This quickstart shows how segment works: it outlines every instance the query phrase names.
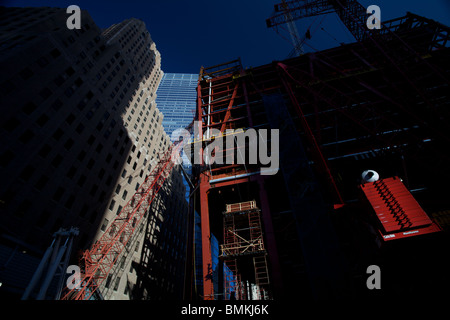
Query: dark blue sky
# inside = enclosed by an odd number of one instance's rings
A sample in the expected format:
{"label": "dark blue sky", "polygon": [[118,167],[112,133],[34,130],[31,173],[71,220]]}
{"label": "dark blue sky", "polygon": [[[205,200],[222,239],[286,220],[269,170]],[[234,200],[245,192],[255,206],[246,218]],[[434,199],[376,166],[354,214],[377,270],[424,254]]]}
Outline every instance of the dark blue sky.
{"label": "dark blue sky", "polygon": [[[245,67],[262,65],[277,60],[285,59],[292,49],[287,31],[281,32],[282,36],[266,27],[265,20],[273,13],[273,5],[281,0],[142,0],[111,0],[107,1],[81,0],[4,0],[7,6],[51,6],[66,7],[74,3],[88,11],[99,27],[104,28],[128,18],[134,17],[144,21],[162,56],[162,67],[164,72],[197,73],[202,65],[210,66],[240,57]],[[402,16],[408,11],[436,20],[446,25],[450,25],[450,0],[359,0],[366,7],[372,4],[380,5],[382,21]],[[296,22],[300,34],[304,34],[307,28],[311,26],[312,38],[305,47],[306,51],[318,50],[339,45],[339,42],[353,42],[351,35],[339,21],[335,13],[324,17],[312,18]],[[322,26],[326,31],[321,30]]]}

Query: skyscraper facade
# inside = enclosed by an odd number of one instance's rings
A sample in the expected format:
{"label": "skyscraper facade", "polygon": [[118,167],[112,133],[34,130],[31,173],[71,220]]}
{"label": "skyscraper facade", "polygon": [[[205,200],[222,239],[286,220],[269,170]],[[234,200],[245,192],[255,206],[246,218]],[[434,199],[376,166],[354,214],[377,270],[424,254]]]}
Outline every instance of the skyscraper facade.
{"label": "skyscraper facade", "polygon": [[[165,73],[158,88],[156,101],[159,109],[163,113],[164,117],[162,124],[166,132],[173,140],[180,138],[172,135],[175,130],[185,128],[193,121],[195,115],[197,94],[198,74],[169,73]],[[200,222],[198,212],[192,212],[194,219],[194,238],[193,243],[194,249],[194,262],[195,292],[202,292],[202,287],[203,283],[202,278],[201,262],[202,264],[201,255]],[[187,157],[183,153],[183,169],[189,178],[192,173],[192,166]],[[190,194],[192,191],[185,176],[183,182],[186,190],[185,197],[187,202],[190,202]],[[191,210],[193,210],[192,202],[191,204]]]}
{"label": "skyscraper facade", "polygon": [[[196,91],[198,80],[198,74],[166,73],[162,78],[157,93],[156,101],[158,108],[164,116],[162,124],[166,133],[167,133],[172,140],[178,140],[179,137],[172,136],[173,132],[178,129],[186,128],[194,119],[196,104],[196,99],[197,95]],[[191,163],[183,153],[183,167],[189,176],[191,173]],[[186,196],[187,201],[189,202],[189,183],[184,179],[184,183],[187,191]]]}
{"label": "skyscraper facade", "polygon": [[[0,168],[2,176],[0,192],[1,257],[10,268],[1,270],[2,289],[20,295],[22,287],[5,274],[20,265],[18,251],[39,258],[50,243],[53,232],[62,227],[79,227],[80,233],[74,245],[74,252],[88,248],[101,236],[149,174],[153,167],[172,142],[162,127],[163,116],[156,106],[156,91],[163,75],[160,65],[161,57],[144,23],[136,19],[128,19],[101,32],[86,11],[82,11],[82,25],[80,30],[69,30],[66,25],[66,9],[48,8],[1,8],[0,45],[0,67],[1,101]],[[178,298],[183,260],[184,230],[187,208],[184,198],[184,188],[179,170],[175,169],[146,215],[145,223],[138,227],[133,241],[118,259],[113,273],[102,285],[102,294],[108,299],[144,298],[144,292],[149,291],[145,277],[155,279],[150,285],[163,296]],[[150,244],[169,258],[157,265],[153,270],[168,270],[156,276],[138,267],[145,263],[151,263],[153,258],[144,253]],[[26,281],[29,271],[20,276]]]}
{"label": "skyscraper facade", "polygon": [[160,111],[164,114],[163,125],[166,133],[170,136],[175,130],[187,127],[193,119],[195,115],[196,101],[196,90],[198,79],[198,74],[166,73],[162,78],[158,89],[156,102]]}

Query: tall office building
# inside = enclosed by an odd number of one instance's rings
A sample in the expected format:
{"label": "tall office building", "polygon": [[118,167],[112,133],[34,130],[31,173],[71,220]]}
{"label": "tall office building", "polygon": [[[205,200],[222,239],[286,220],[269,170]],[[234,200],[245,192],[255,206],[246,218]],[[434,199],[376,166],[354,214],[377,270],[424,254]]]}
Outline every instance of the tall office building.
{"label": "tall office building", "polygon": [[[162,124],[166,132],[171,139],[176,140],[180,137],[171,137],[174,131],[188,127],[194,118],[195,112],[197,95],[196,90],[198,82],[198,74],[166,73],[162,78],[157,93],[157,97],[156,101],[158,108],[164,116]],[[192,170],[188,159],[183,153],[183,166],[186,172],[190,175]],[[189,203],[189,184],[185,179],[184,182],[187,192],[186,193],[186,199]]]}
{"label": "tall office building", "polygon": [[[175,136],[172,137],[172,133],[178,129],[185,128],[193,121],[196,109],[197,97],[198,74],[169,73],[165,73],[158,88],[156,101],[159,109],[164,115],[163,124],[166,133],[174,140],[179,138]],[[194,257],[193,262],[195,277],[195,293],[202,292],[202,280],[201,267],[202,263],[201,256],[200,222],[198,212],[193,212],[194,222]],[[187,157],[183,155],[183,168],[189,177],[192,173],[192,167]],[[187,202],[190,203],[190,195],[192,191],[186,178],[184,177],[183,182],[186,189],[185,197]]]}
{"label": "tall office building", "polygon": [[[81,231],[74,245],[74,254],[89,247],[100,237],[148,175],[154,165],[170,145],[170,138],[164,131],[162,125],[163,116],[155,105],[156,91],[163,75],[160,66],[161,57],[143,22],[136,19],[130,19],[101,31],[86,11],[82,11],[81,30],[69,30],[66,26],[67,15],[65,9],[49,8],[1,8],[0,43],[0,78],[2,115],[1,120],[0,166],[2,177],[0,188],[1,262],[4,267],[0,271],[1,291],[20,296],[33,271],[30,264],[23,266],[22,261],[31,257],[36,261],[51,242],[52,233],[63,227],[77,226]],[[184,232],[187,210],[180,171],[175,169],[154,201],[152,207],[123,256],[119,257],[111,275],[101,286],[102,295],[107,299],[152,298],[146,291],[160,292],[160,297],[180,297],[182,285]],[[155,264],[152,272],[139,267],[154,262],[158,254],[168,258]],[[152,256],[148,255],[149,246],[156,248]]]}
{"label": "tall office building", "polygon": [[166,133],[170,136],[175,130],[187,127],[193,119],[195,115],[196,101],[197,96],[196,91],[198,80],[198,74],[166,73],[162,78],[157,93],[157,97],[156,101],[159,109],[164,115],[163,125]]}

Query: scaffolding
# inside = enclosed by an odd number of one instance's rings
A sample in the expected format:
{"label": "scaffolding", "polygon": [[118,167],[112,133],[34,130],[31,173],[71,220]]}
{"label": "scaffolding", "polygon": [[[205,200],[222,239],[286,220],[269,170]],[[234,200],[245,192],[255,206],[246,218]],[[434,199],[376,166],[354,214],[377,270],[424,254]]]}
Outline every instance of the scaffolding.
{"label": "scaffolding", "polygon": [[256,289],[258,293],[257,299],[263,300],[269,297],[269,284],[270,286],[268,267],[266,257],[261,220],[261,212],[256,206],[256,201],[249,201],[233,204],[228,204],[223,215],[224,239],[223,243],[220,247],[221,251],[221,257],[232,274],[225,278],[225,297],[230,297],[233,295],[238,300],[246,300],[249,295],[247,287],[243,281],[238,265],[242,264],[243,257],[251,257],[253,263],[254,271],[252,280],[256,285]]}

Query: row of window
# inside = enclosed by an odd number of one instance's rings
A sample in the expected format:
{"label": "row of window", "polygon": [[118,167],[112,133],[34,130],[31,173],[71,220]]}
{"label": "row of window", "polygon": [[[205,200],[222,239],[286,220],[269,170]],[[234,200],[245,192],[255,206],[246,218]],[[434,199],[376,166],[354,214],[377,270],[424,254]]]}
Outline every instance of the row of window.
{"label": "row of window", "polygon": [[[24,168],[20,175],[20,179],[27,181],[34,175],[36,169],[30,164]],[[49,176],[43,175],[37,180],[35,186],[38,190],[42,190],[47,184],[49,180]],[[1,162],[2,166],[7,166],[14,157],[14,153],[9,149],[4,155]],[[51,164],[54,168],[58,168],[62,164],[64,157],[60,154],[58,154],[52,159]],[[42,147],[38,153],[42,158],[46,158],[52,149],[46,142]],[[24,143],[29,143],[34,136],[32,131],[28,130],[19,138]],[[53,196],[53,201],[60,201],[65,192],[64,188],[60,187],[56,191]],[[68,178],[73,179],[78,168],[74,165],[71,166],[66,175]],[[64,205],[67,209],[71,209],[75,200],[74,195],[70,195]],[[55,130],[52,138],[59,141],[63,135],[63,131],[59,128]],[[74,146],[74,141],[72,138],[68,138],[64,144],[64,149],[69,150]],[[87,180],[86,176],[82,174],[76,183],[82,188]],[[100,188],[95,183],[90,189],[89,193],[92,197],[96,195],[98,189]],[[83,161],[86,155],[86,150],[81,150],[77,157],[77,161]],[[95,163],[95,161],[92,157],[86,165],[87,169],[92,169]],[[98,174],[100,181],[105,175],[105,169],[101,168]],[[105,182],[106,186],[112,184],[112,177],[110,174]],[[99,143],[95,149],[99,154],[102,150],[103,146]],[[99,201],[103,201],[106,195],[103,191],[99,196]],[[88,140],[88,144],[92,144],[95,138],[92,134]],[[116,159],[112,169],[117,170],[119,163]],[[111,152],[105,159],[108,164],[112,158]],[[119,150],[119,154],[123,154],[124,150],[123,146],[120,152]],[[118,135],[123,136],[124,132],[121,130]],[[73,117],[68,116],[70,123]],[[128,137],[126,137],[126,142],[130,142]],[[117,147],[119,140],[116,140],[116,147]]]}

